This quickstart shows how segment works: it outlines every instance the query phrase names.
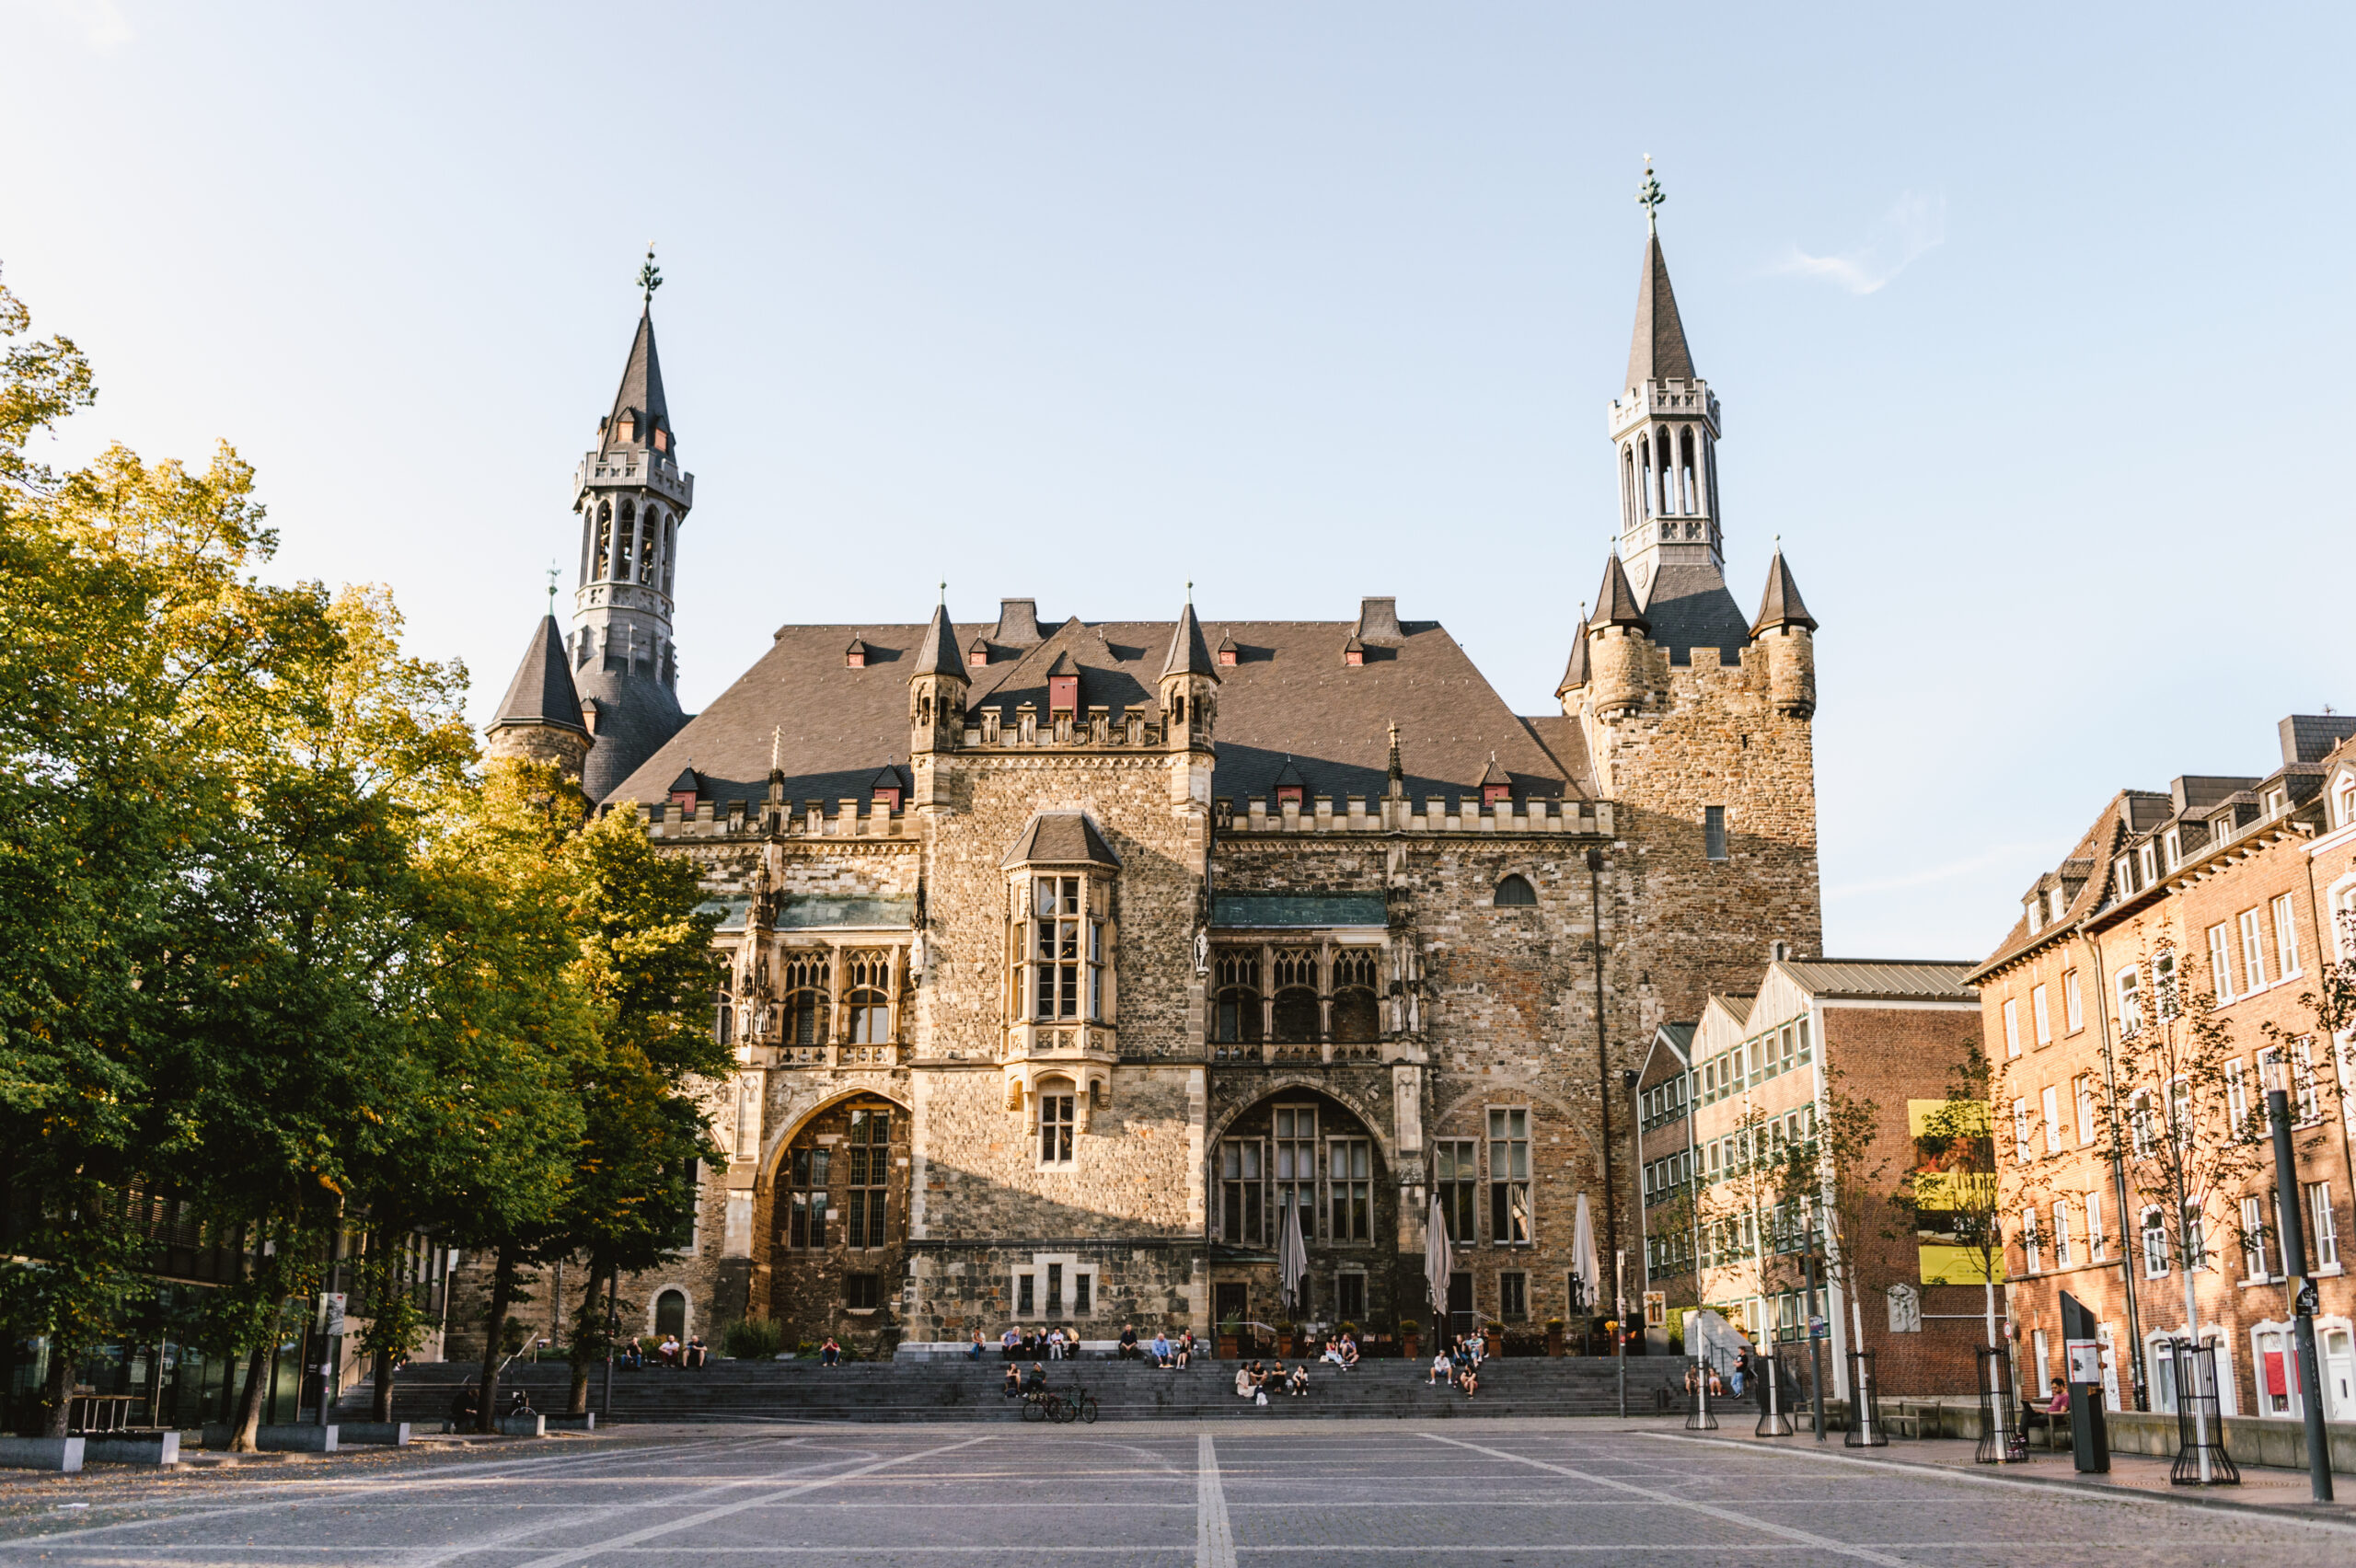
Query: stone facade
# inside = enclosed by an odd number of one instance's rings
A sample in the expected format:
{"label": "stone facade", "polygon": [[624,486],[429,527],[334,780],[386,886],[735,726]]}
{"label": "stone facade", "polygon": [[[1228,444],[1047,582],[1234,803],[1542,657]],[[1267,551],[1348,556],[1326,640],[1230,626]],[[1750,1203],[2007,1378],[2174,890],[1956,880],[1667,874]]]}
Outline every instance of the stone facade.
{"label": "stone facade", "polygon": [[[1572,652],[1557,714],[1515,716],[1443,628],[1368,598],[1354,622],[1083,622],[1041,625],[1032,600],[1010,600],[969,641],[940,609],[928,626],[787,626],[746,674],[603,795],[602,809],[640,812],[659,846],[695,859],[719,908],[729,977],[714,1016],[741,1068],[711,1099],[728,1167],[709,1172],[703,1233],[678,1277],[625,1282],[633,1299],[684,1287],[704,1333],[742,1314],[778,1319],[794,1341],[832,1333],[862,1353],[1059,1321],[1090,1340],[1149,1329],[1351,1320],[1381,1335],[1432,1318],[1422,1270],[1429,1215],[1441,1205],[1455,1241],[1454,1321],[1529,1332],[1569,1314],[1574,1214],[1588,1202],[1609,1302],[1618,1253],[1634,1307],[1640,1205],[1627,1084],[1656,1029],[1756,971],[1774,942],[1807,954],[1818,947],[1810,618],[1778,556],[1760,615],[1748,623],[1726,589],[1717,508],[1715,396],[1696,391],[1657,241],[1648,251],[1632,377],[1607,422],[1623,457],[1623,547],[1642,558],[1643,592],[1611,560],[1606,605],[1564,632]],[[794,1240],[794,1198],[826,1150],[829,1216],[882,1194],[885,1234]],[[888,1176],[850,1187],[852,1117],[889,1113]],[[1288,1294],[1276,1265],[1287,1213],[1301,1218],[1307,1278]]]}

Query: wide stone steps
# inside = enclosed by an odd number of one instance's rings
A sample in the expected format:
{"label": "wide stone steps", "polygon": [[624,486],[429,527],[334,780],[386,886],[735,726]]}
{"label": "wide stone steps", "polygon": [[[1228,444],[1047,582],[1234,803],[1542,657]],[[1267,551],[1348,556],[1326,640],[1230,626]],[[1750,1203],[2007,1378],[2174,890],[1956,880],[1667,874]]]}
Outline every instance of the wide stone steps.
{"label": "wide stone steps", "polygon": [[[1245,1419],[1277,1412],[1291,1417],[1448,1418],[1496,1415],[1610,1415],[1619,1412],[1618,1364],[1608,1358],[1491,1358],[1476,1397],[1426,1385],[1425,1365],[1369,1360],[1345,1372],[1326,1366],[1316,1368],[1307,1398],[1272,1395],[1267,1412],[1233,1394],[1234,1362],[1201,1361],[1184,1372],[1104,1359],[1047,1363],[1050,1386],[1062,1390],[1077,1381],[1097,1399],[1103,1419]],[[1001,1395],[1004,1362],[863,1363],[827,1367],[810,1362],[713,1361],[700,1369],[616,1368],[612,1417],[617,1422],[836,1421],[892,1422],[1017,1419],[1016,1408]],[[441,1420],[458,1383],[472,1380],[478,1368],[462,1364],[422,1364],[403,1370],[397,1384],[394,1419],[423,1424]],[[1625,1362],[1630,1413],[1657,1412],[1680,1385],[1685,1364],[1679,1359],[1636,1357]],[[544,1413],[562,1411],[571,1376],[561,1364],[511,1366],[502,1387],[523,1389]],[[356,1418],[366,1411],[371,1389],[362,1384],[347,1390],[341,1408]],[[603,1371],[590,1377],[591,1409],[602,1409]]]}

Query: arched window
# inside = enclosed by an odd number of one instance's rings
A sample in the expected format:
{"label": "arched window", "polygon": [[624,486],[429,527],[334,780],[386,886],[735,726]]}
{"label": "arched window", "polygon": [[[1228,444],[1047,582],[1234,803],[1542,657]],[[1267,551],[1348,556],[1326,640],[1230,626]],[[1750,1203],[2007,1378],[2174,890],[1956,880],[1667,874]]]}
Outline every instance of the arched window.
{"label": "arched window", "polygon": [[626,582],[634,581],[637,557],[636,525],[636,509],[633,501],[625,498],[621,504],[617,533],[616,580]]}
{"label": "arched window", "polygon": [[1074,1162],[1074,1134],[1077,1089],[1069,1078],[1053,1077],[1040,1080],[1035,1095],[1040,1163],[1049,1165],[1067,1165]]}
{"label": "arched window", "polygon": [[1535,907],[1538,900],[1531,884],[1519,874],[1509,874],[1497,884],[1493,900],[1494,905],[1501,907]]}
{"label": "arched window", "polygon": [[891,1010],[889,990],[891,975],[890,954],[881,950],[859,950],[848,955],[847,976],[849,986],[847,997],[849,1042],[855,1044],[879,1044],[889,1041]]}
{"label": "arched window", "polygon": [[687,1324],[687,1298],[684,1293],[674,1287],[661,1292],[656,1298],[654,1309],[654,1331],[657,1335],[684,1335]]}
{"label": "arched window", "polygon": [[1333,1037],[1336,1044],[1372,1044],[1380,1038],[1380,1018],[1377,993],[1378,963],[1374,951],[1358,948],[1336,952],[1334,961]]}
{"label": "arched window", "polygon": [[675,575],[674,557],[677,520],[676,516],[666,514],[664,525],[662,577],[661,589],[667,596],[672,593]]}
{"label": "arched window", "polygon": [[1640,437],[1637,445],[1637,460],[1639,474],[1643,486],[1643,514],[1648,518],[1654,516],[1657,510],[1656,498],[1655,469],[1650,437]]}
{"label": "arched window", "polygon": [[1682,427],[1680,437],[1681,510],[1688,516],[1701,512],[1696,478],[1695,439],[1692,426]]}
{"label": "arched window", "polygon": [[714,1038],[719,1044],[727,1045],[733,1043],[733,1012],[731,996],[722,988],[715,992]]}
{"label": "arched window", "polygon": [[1218,952],[1215,963],[1216,1007],[1213,1033],[1218,1043],[1258,1043],[1263,1037],[1263,1004],[1260,989],[1258,954],[1247,951],[1230,950]]}
{"label": "arched window", "polygon": [[825,953],[808,952],[789,954],[782,964],[785,988],[785,1044],[814,1047],[827,1043],[829,1004],[827,957]]}
{"label": "arched window", "polygon": [[610,501],[601,501],[596,507],[596,525],[594,581],[603,581],[607,578],[612,559],[613,511]]}
{"label": "arched window", "polygon": [[1323,1032],[1318,987],[1316,952],[1308,949],[1283,949],[1276,952],[1274,975],[1273,1039],[1278,1044],[1315,1043]]}

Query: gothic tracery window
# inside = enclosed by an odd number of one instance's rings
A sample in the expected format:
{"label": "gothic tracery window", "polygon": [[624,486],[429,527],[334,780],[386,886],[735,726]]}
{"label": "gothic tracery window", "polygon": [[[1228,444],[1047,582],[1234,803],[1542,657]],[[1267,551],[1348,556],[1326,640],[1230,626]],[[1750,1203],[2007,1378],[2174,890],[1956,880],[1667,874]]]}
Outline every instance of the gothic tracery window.
{"label": "gothic tracery window", "polygon": [[1377,991],[1378,962],[1371,949],[1338,950],[1333,960],[1333,1038],[1337,1044],[1369,1044],[1377,1042],[1380,1032]]}
{"label": "gothic tracery window", "polygon": [[783,961],[785,1044],[802,1046],[822,1046],[827,1043],[830,997],[827,955],[823,952],[790,952]]}
{"label": "gothic tracery window", "polygon": [[1215,1035],[1219,1043],[1257,1043],[1263,1036],[1263,1009],[1259,983],[1259,955],[1250,950],[1222,950],[1215,960],[1216,1005]]}
{"label": "gothic tracery window", "polygon": [[1317,954],[1313,949],[1278,949],[1275,958],[1273,1026],[1273,1038],[1276,1043],[1315,1043],[1322,1033],[1318,982]]}
{"label": "gothic tracery window", "polygon": [[846,954],[848,1040],[853,1044],[881,1044],[891,1039],[891,954],[884,950],[857,950]]}

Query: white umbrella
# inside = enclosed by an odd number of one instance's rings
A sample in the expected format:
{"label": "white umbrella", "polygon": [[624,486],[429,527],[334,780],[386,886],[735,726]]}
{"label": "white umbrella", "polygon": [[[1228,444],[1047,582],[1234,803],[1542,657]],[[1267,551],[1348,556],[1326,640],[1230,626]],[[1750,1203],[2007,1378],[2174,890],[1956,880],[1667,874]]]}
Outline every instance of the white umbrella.
{"label": "white umbrella", "polygon": [[1599,1303],[1600,1269],[1587,1195],[1582,1191],[1576,1198],[1572,1249],[1572,1270],[1581,1282],[1585,1306],[1592,1311]]}
{"label": "white umbrella", "polygon": [[1444,1343],[1449,1276],[1453,1271],[1453,1260],[1447,1231],[1445,1213],[1438,1198],[1435,1196],[1427,1224],[1426,1262],[1426,1267],[1434,1315],[1433,1331],[1435,1343]]}
{"label": "white umbrella", "polygon": [[1297,1310],[1300,1305],[1301,1286],[1309,1267],[1299,1218],[1298,1201],[1283,1204],[1284,1216],[1277,1255],[1281,1300],[1288,1310]]}

